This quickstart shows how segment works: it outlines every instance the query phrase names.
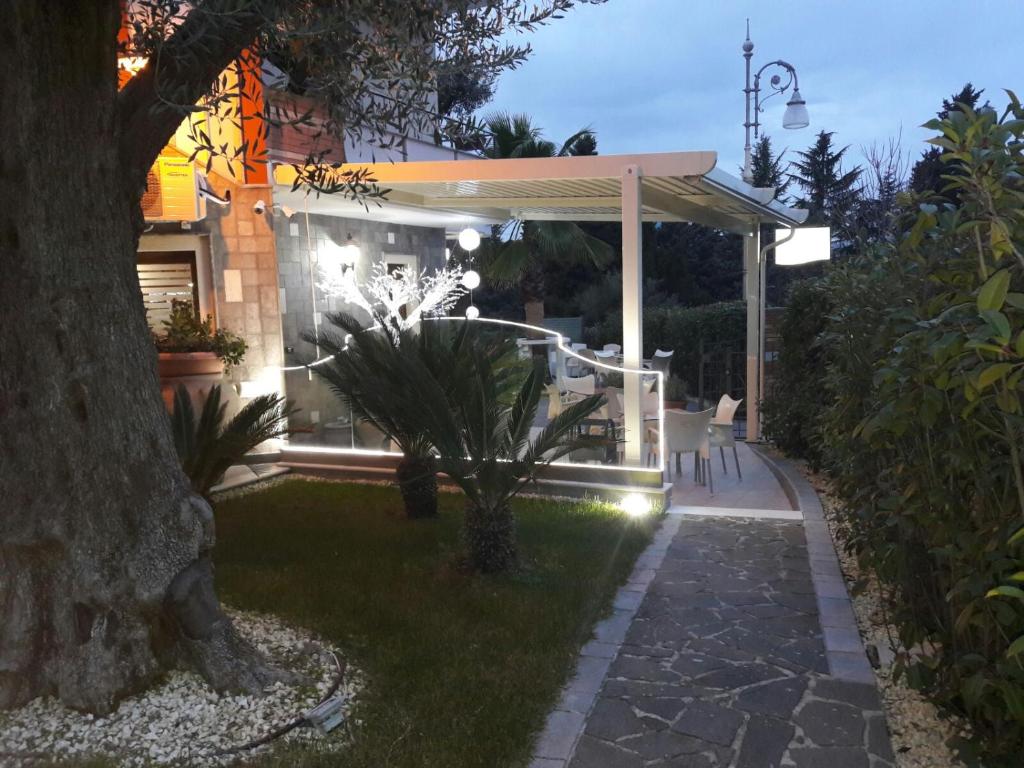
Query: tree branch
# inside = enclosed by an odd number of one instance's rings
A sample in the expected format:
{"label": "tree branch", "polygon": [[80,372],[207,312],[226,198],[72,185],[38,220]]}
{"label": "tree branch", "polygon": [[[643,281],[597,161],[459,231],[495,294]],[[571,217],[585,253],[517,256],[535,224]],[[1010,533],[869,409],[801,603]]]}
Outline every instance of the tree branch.
{"label": "tree branch", "polygon": [[272,20],[264,2],[254,2],[241,8],[228,0],[211,0],[195,6],[171,34],[149,58],[146,64],[118,94],[118,107],[121,130],[120,140],[122,167],[132,187],[142,192],[148,171],[192,106],[209,92],[223,70],[242,54],[243,50],[253,44],[262,28]]}

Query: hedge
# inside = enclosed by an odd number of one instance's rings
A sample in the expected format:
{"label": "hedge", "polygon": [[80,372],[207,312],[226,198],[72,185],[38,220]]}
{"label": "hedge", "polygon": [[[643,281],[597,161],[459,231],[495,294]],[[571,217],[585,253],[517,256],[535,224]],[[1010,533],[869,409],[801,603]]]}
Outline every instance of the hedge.
{"label": "hedge", "polygon": [[891,246],[834,268],[821,280],[796,287],[782,327],[783,388],[770,395],[766,410],[770,434],[789,451],[807,456],[831,476],[840,500],[840,522],[851,550],[878,576],[889,597],[890,615],[898,627],[901,649],[895,669],[944,706],[970,719],[974,739],[958,745],[969,764],[980,758],[986,766],[1019,766],[1024,744],[1024,462],[1024,112],[1013,94],[1006,115],[952,111],[946,120],[931,122],[952,172],[948,177],[955,205],[936,205],[908,198]]}

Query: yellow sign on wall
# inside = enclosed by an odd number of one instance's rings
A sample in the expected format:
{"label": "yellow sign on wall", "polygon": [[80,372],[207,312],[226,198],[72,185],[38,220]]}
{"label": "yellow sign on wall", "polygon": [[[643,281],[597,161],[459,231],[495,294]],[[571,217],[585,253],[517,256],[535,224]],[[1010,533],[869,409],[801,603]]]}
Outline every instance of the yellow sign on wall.
{"label": "yellow sign on wall", "polygon": [[198,221],[201,217],[194,164],[188,158],[176,155],[161,155],[150,170],[147,179],[147,189],[142,198],[143,215],[147,221]]}

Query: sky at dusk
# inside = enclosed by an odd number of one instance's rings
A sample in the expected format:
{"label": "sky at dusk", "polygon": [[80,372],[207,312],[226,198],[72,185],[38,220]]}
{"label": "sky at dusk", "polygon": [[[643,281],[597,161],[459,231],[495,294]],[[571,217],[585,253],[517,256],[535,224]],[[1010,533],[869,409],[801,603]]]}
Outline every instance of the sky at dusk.
{"label": "sky at dusk", "polygon": [[578,7],[563,19],[530,35],[535,54],[522,68],[502,75],[494,101],[483,112],[496,109],[529,113],[551,139],[560,140],[584,126],[596,130],[601,154],[685,150],[716,150],[721,168],[737,176],[742,158],[745,19],[749,17],[754,48],[753,69],[778,58],[795,65],[812,124],[806,129],[791,131],[780,127],[787,97],[775,96],[761,118],[776,148],[805,149],[819,130],[835,131],[839,145],[851,144],[850,159],[859,163],[862,146],[895,136],[902,128],[903,148],[918,157],[930,132],[918,127],[937,111],[942,101],[968,81],[986,89],[985,95],[1000,109],[1006,102],[1004,87],[1024,95],[1024,0],[849,0],[610,0],[604,5]]}

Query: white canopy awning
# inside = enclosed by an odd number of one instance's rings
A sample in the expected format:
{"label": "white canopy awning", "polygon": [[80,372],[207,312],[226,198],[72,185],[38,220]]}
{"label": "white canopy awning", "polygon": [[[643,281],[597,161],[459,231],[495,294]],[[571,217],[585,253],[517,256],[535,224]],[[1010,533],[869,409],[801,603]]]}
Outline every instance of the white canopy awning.
{"label": "white canopy awning", "polygon": [[[716,168],[716,152],[679,152],[671,153],[424,162],[354,164],[340,166],[338,174],[364,168],[381,187],[388,190],[384,216],[397,221],[405,210],[411,220],[430,215],[447,224],[499,223],[511,219],[538,220],[617,221],[622,219],[622,179],[625,168],[635,167],[641,180],[642,219],[646,221],[693,222],[748,235],[756,222],[796,226],[804,221],[808,212],[773,202],[774,190],[756,188]],[[305,191],[290,191],[297,172],[290,166],[277,166],[273,175],[278,186],[274,199],[297,208],[307,204],[310,211],[356,216],[361,207],[357,204],[344,205],[328,196],[303,201]]]}
{"label": "white canopy awning", "polygon": [[[774,201],[775,190],[754,187],[718,169],[716,152],[697,152],[504,159],[483,159],[342,165],[334,171],[340,177],[347,171],[368,170],[368,178],[387,191],[383,205],[364,208],[361,203],[330,195],[317,197],[292,189],[297,172],[287,165],[274,168],[275,202],[308,212],[443,227],[452,233],[462,227],[502,223],[511,219],[622,222],[623,365],[637,371],[642,361],[642,221],[697,223],[744,235],[745,296],[748,308],[747,349],[748,440],[758,438],[758,404],[761,398],[764,271],[764,261],[759,242],[759,224],[797,226],[805,221],[808,211],[790,208]],[[624,383],[625,451],[627,462],[639,467],[644,435],[639,378],[627,376]]]}

